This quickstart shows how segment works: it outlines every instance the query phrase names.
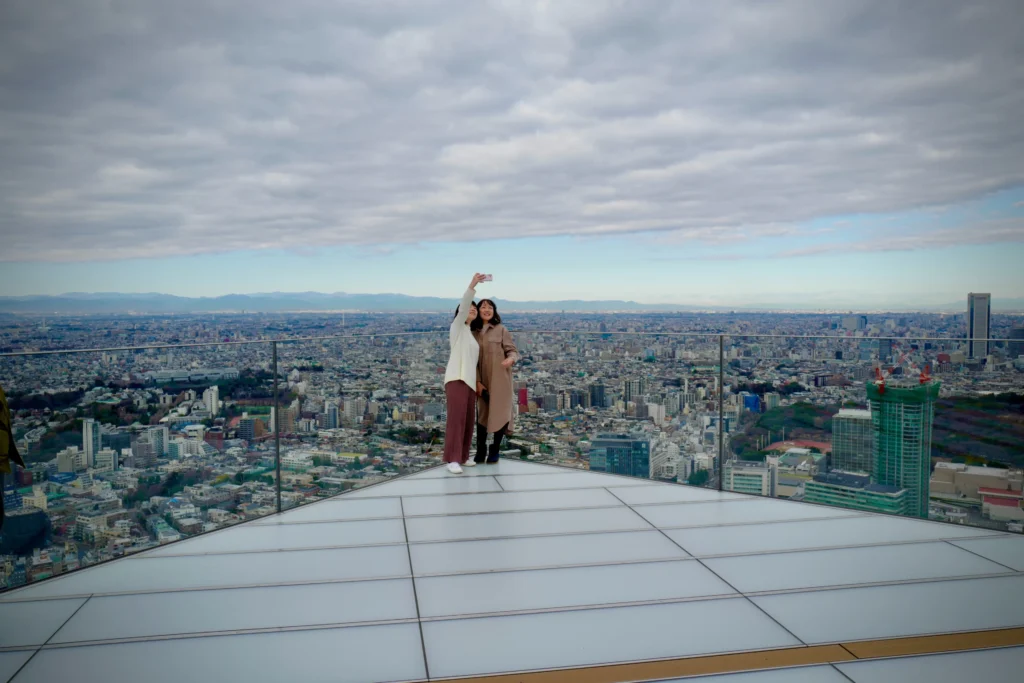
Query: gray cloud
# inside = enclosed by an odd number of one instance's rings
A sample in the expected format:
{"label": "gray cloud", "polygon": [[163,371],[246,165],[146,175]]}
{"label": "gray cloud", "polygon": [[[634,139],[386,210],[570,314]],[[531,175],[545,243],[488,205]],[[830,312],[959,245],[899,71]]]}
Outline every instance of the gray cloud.
{"label": "gray cloud", "polygon": [[855,242],[822,244],[781,252],[776,256],[785,257],[814,256],[829,253],[912,251],[924,248],[942,248],[966,245],[975,245],[1001,243],[1024,243],[1024,218],[1008,218],[1003,219],[983,221],[962,227],[937,229],[926,232],[877,236],[872,239]]}
{"label": "gray cloud", "polygon": [[792,2],[521,2],[254,0],[247,2],[12,2],[0,6],[0,219],[5,260],[94,260],[260,248],[305,248],[333,244],[380,245],[499,237],[665,231],[664,240],[730,243],[748,236],[793,235],[801,222],[829,215],[894,211],[965,200],[1024,183],[1024,15],[1018,1]]}

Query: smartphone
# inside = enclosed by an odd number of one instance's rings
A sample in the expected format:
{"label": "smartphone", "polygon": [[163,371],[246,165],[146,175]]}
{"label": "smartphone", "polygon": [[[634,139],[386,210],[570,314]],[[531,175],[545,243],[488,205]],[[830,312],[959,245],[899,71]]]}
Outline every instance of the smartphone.
{"label": "smartphone", "polygon": [[489,274],[484,274],[483,277],[483,281],[493,281],[493,275]]}

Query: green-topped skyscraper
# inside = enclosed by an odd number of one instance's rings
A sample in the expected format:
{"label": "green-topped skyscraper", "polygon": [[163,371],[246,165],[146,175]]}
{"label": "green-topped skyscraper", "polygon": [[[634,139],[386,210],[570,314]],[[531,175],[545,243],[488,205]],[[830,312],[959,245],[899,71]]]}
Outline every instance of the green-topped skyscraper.
{"label": "green-topped skyscraper", "polygon": [[876,483],[907,490],[907,515],[928,518],[931,441],[935,402],[939,394],[939,382],[930,379],[896,380],[891,378],[867,383],[867,396],[870,406],[874,440],[872,477]]}

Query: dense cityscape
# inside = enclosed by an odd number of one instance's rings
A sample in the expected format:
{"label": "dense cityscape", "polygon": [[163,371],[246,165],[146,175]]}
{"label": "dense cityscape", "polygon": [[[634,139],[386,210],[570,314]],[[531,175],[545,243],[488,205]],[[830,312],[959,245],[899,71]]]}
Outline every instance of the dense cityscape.
{"label": "dense cityscape", "polygon": [[[1024,315],[990,315],[986,295],[974,295],[961,315],[926,314],[506,313],[522,358],[515,371],[516,418],[502,455],[564,466],[1021,532],[1024,515],[1021,492],[1024,434]],[[0,357],[0,376],[12,410],[15,439],[29,466],[5,476],[3,494],[8,517],[0,542],[0,587],[9,588],[261,516],[285,509],[440,464],[445,415],[442,375],[448,351],[443,314],[293,313],[49,317],[9,316],[0,320],[0,347],[7,354],[75,349],[79,352]],[[277,342],[277,409],[274,398],[274,350],[270,338]]]}

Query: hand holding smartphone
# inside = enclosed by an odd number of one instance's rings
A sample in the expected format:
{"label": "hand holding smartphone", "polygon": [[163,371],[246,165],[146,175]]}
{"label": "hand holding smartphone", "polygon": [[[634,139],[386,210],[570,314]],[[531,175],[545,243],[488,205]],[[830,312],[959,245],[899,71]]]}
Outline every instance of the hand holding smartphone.
{"label": "hand holding smartphone", "polygon": [[487,282],[488,281],[493,281],[493,275],[491,274],[485,274],[484,273],[482,282],[483,281]]}

